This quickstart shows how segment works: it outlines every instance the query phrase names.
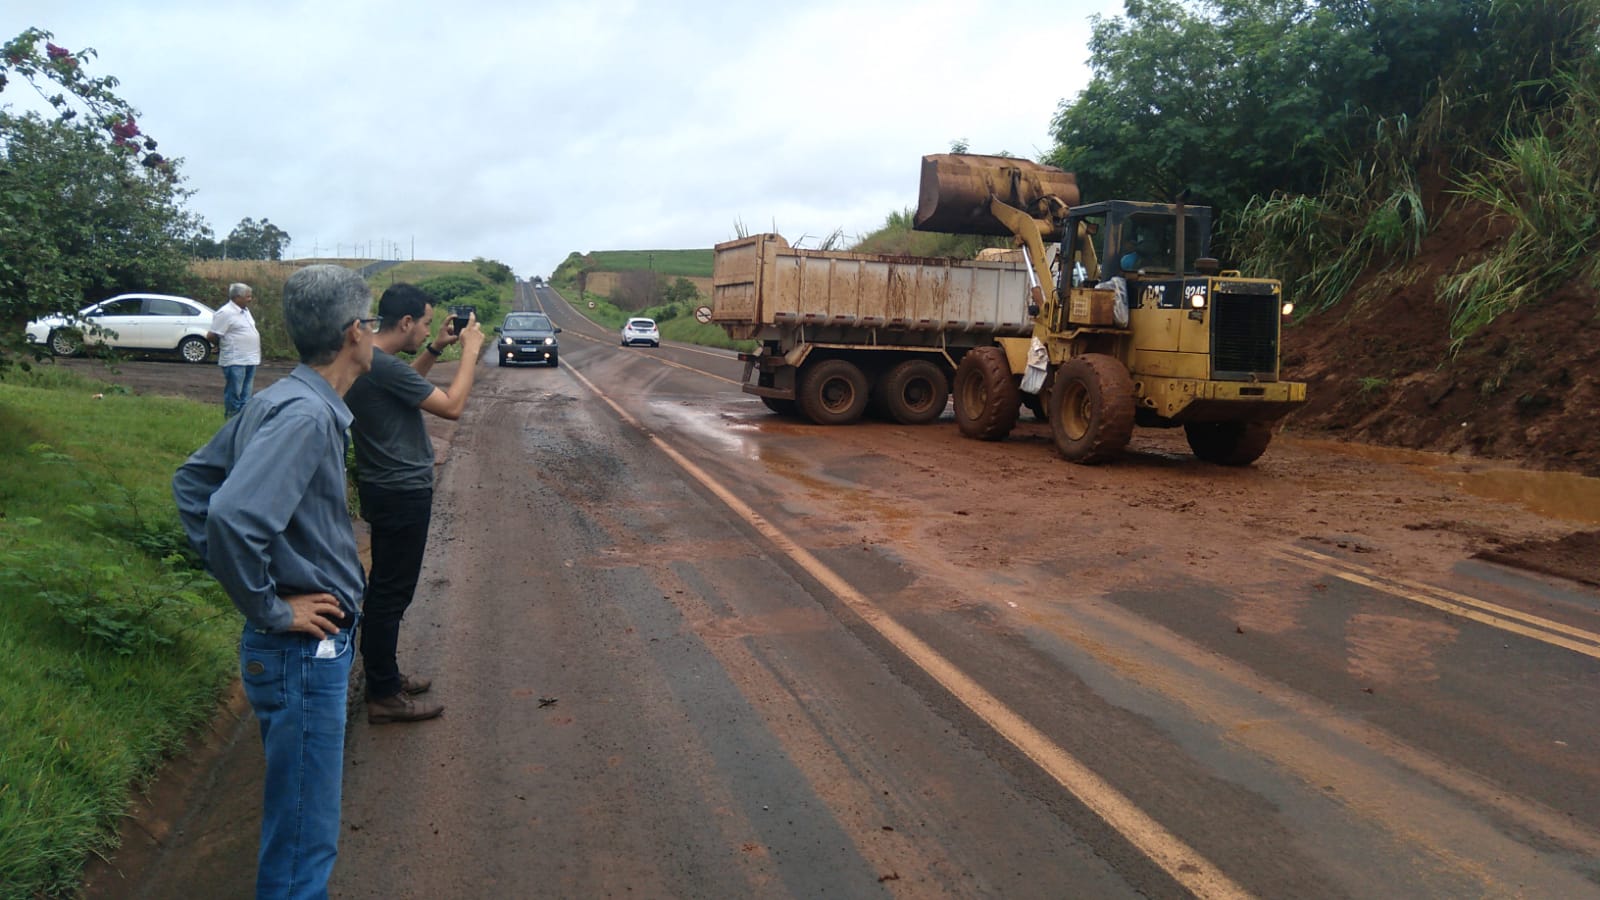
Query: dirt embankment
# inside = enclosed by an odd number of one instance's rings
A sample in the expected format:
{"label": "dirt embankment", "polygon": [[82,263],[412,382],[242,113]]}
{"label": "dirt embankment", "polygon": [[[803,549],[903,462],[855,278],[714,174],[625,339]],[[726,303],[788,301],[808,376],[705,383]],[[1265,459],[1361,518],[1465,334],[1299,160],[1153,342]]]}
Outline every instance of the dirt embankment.
{"label": "dirt embankment", "polygon": [[1590,284],[1570,283],[1544,299],[1504,315],[1471,336],[1452,355],[1449,334],[1450,309],[1437,295],[1438,284],[1504,242],[1504,230],[1468,208],[1444,206],[1446,195],[1437,190],[1440,226],[1424,241],[1420,255],[1403,270],[1369,272],[1342,305],[1311,316],[1284,332],[1284,369],[1287,377],[1308,382],[1309,403],[1287,421],[1292,432],[1505,461],[1519,466],[1600,476],[1600,441],[1595,440],[1595,421],[1600,412],[1600,294]]}

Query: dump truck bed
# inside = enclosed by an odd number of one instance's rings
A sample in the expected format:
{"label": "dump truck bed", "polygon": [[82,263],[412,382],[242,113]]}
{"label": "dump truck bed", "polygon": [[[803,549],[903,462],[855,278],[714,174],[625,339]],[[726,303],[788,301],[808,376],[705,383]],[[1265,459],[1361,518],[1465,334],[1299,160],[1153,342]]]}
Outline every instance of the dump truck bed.
{"label": "dump truck bed", "polygon": [[1027,270],[1019,263],[882,255],[795,249],[777,234],[760,234],[715,246],[712,319],[736,338],[757,338],[764,332],[796,326],[825,326],[835,329],[871,329],[877,332],[956,332],[966,334],[1019,335],[1031,333],[1032,323],[1026,311],[1030,292]]}

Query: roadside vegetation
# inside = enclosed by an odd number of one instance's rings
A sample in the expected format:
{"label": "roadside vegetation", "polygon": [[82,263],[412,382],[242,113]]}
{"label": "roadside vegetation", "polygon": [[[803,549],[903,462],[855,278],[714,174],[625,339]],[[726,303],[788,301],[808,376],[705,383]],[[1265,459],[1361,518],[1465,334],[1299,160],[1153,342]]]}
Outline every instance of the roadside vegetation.
{"label": "roadside vegetation", "polygon": [[1250,274],[1279,276],[1302,317],[1348,302],[1359,305],[1425,275],[1408,269],[1429,235],[1454,215],[1474,216],[1493,240],[1434,281],[1434,301],[1447,308],[1451,353],[1483,325],[1574,280],[1600,290],[1600,220],[1594,216],[1600,182],[1600,92],[1600,0],[1476,0],[1447,4],[1402,0],[1357,4],[1320,4],[1295,0],[1247,0],[1241,3],[1158,3],[1131,5],[1124,17],[1096,20],[1090,58],[1095,78],[1077,98],[1062,103],[1053,126],[1056,145],[1045,160],[1078,173],[1086,202],[1118,196],[1169,201],[1182,192],[1222,213],[1218,252]]}
{"label": "roadside vegetation", "polygon": [[720,326],[698,322],[692,313],[698,304],[709,303],[709,299],[696,297],[682,300],[666,301],[658,305],[636,310],[624,310],[606,298],[590,294],[579,294],[575,287],[565,287],[552,283],[552,287],[578,311],[593,321],[618,334],[628,318],[639,317],[651,318],[657,321],[663,341],[674,341],[712,347],[753,351],[758,345],[753,341],[734,341]]}
{"label": "roadside vegetation", "polygon": [[219,696],[236,672],[234,649],[241,618],[188,549],[169,494],[172,471],[222,423],[218,407],[170,398],[135,396],[50,366],[29,373],[11,372],[0,385],[0,510],[0,770],[0,893],[7,897],[72,896],[87,857],[111,849],[130,786],[139,786],[197,725],[214,716]]}
{"label": "roadside vegetation", "polygon": [[985,248],[1014,246],[1010,239],[985,236],[913,231],[914,211],[908,208],[889,214],[880,228],[860,238],[849,249],[853,252],[940,258],[973,259]]}
{"label": "roadside vegetation", "polygon": [[[405,262],[377,271],[367,278],[375,304],[384,289],[394,283],[412,282],[441,300],[435,318],[436,332],[442,328],[449,305],[473,304],[485,331],[489,333],[509,309],[516,285],[510,268],[501,263],[482,259],[469,262],[423,261]],[[252,312],[261,335],[264,358],[292,362],[297,356],[282,325],[282,286],[293,272],[313,261],[199,260],[191,262],[190,273],[197,292],[191,295],[214,308],[226,302],[228,285],[237,281],[251,284],[255,297]],[[444,358],[459,358],[459,348],[451,347]],[[360,261],[345,261],[351,268],[360,268]]]}
{"label": "roadside vegetation", "polygon": [[[663,339],[729,349],[754,349],[755,342],[731,340],[720,326],[700,323],[693,315],[695,309],[712,301],[689,278],[710,279],[715,252],[713,250],[598,251],[587,254],[571,253],[557,268],[549,283],[582,314],[608,329],[619,332],[628,317],[650,317],[658,323]],[[592,273],[617,273],[614,292],[608,296],[588,290]]]}

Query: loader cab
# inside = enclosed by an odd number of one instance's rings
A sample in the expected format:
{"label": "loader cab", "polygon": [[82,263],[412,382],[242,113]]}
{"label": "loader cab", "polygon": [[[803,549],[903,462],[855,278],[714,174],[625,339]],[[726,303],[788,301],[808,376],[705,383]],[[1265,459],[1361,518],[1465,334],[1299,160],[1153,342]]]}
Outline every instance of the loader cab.
{"label": "loader cab", "polygon": [[[1172,276],[1175,272],[1177,256],[1177,209],[1176,205],[1127,201],[1104,201],[1071,208],[1064,233],[1078,236],[1071,263],[1083,266],[1088,285],[1106,281],[1115,277]],[[1207,207],[1184,206],[1183,260],[1186,274],[1197,274],[1196,261],[1210,255],[1211,210]],[[1065,278],[1075,269],[1070,263],[1062,268]]]}

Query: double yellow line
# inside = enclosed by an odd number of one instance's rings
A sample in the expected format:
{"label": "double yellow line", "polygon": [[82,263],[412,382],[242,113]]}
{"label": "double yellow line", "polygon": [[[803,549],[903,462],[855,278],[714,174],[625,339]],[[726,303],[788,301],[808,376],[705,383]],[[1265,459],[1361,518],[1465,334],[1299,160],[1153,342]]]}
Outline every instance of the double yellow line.
{"label": "double yellow line", "polygon": [[1272,552],[1278,558],[1356,584],[1495,628],[1600,660],[1600,634],[1445,589],[1399,577],[1382,575],[1374,570],[1303,547],[1283,547]]}

